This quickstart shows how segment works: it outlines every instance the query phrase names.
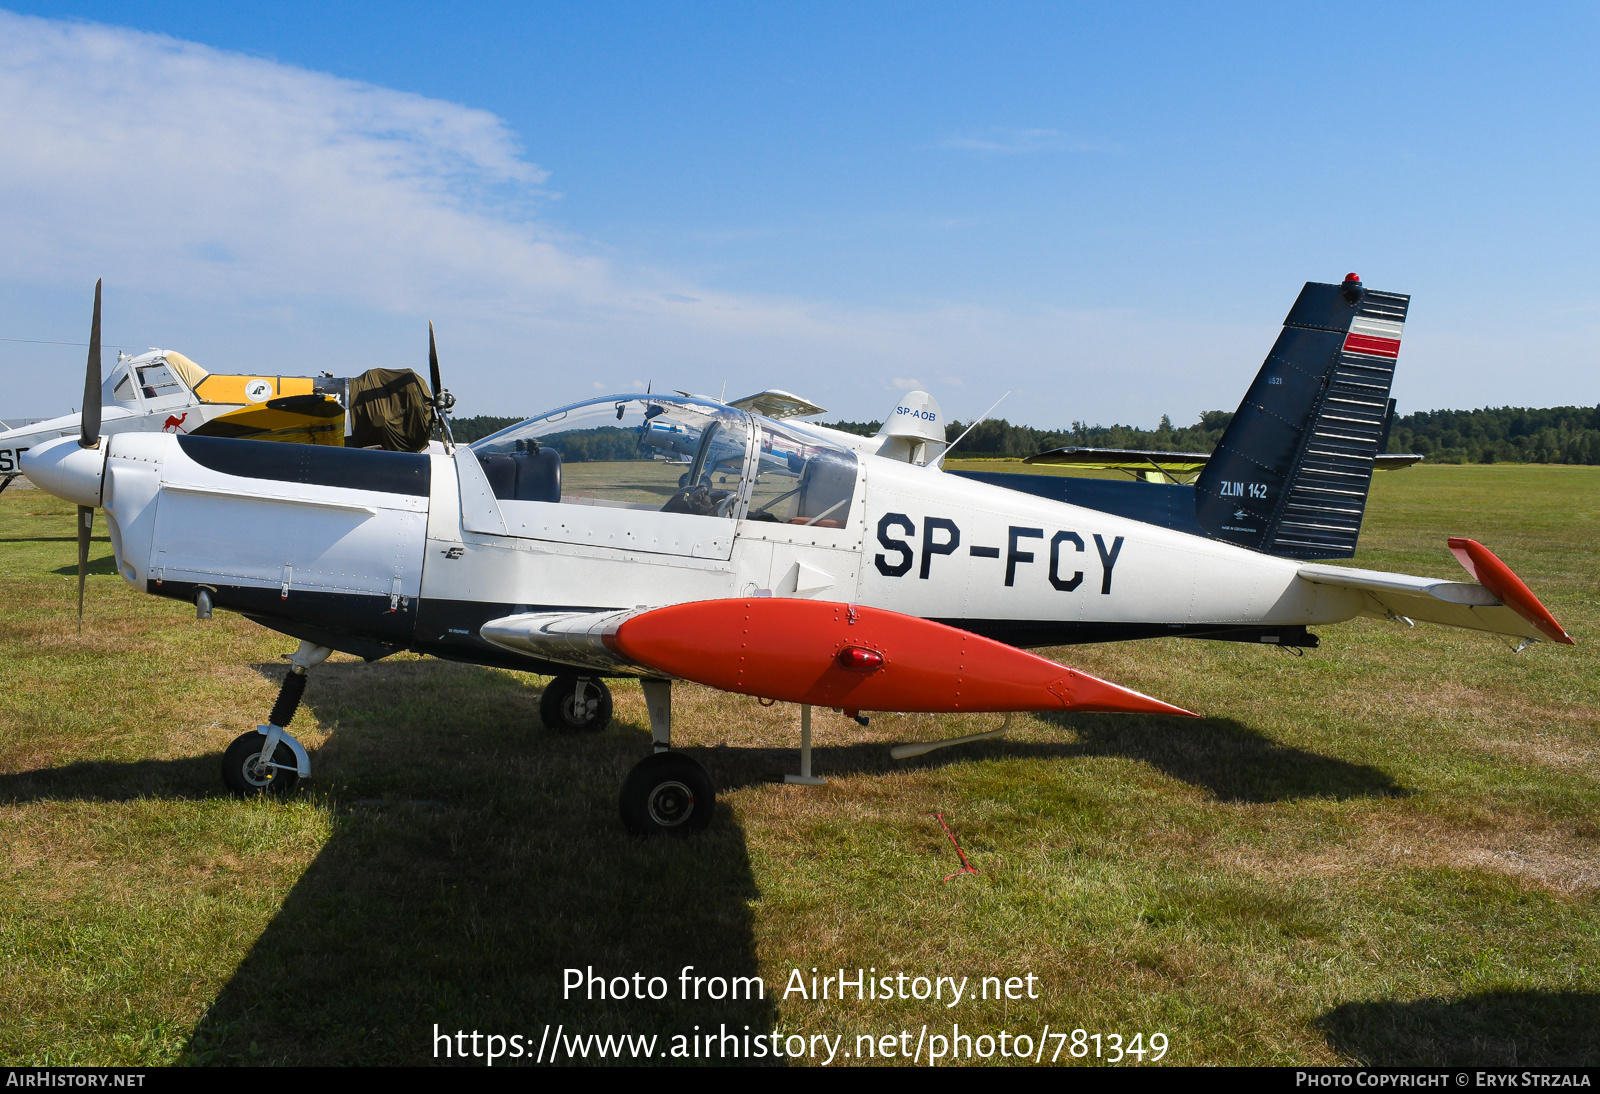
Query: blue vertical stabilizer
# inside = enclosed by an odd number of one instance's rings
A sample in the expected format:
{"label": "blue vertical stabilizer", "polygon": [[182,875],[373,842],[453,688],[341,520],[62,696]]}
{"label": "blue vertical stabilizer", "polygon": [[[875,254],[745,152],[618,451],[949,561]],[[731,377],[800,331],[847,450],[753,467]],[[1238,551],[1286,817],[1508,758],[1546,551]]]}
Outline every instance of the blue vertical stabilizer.
{"label": "blue vertical stabilizer", "polygon": [[1286,320],[1280,336],[1195,485],[1195,517],[1206,535],[1259,551],[1292,558],[1347,558],[1354,555],[1378,447],[1385,433],[1389,393],[1410,297],[1365,290],[1353,276],[1340,285],[1307,283]]}

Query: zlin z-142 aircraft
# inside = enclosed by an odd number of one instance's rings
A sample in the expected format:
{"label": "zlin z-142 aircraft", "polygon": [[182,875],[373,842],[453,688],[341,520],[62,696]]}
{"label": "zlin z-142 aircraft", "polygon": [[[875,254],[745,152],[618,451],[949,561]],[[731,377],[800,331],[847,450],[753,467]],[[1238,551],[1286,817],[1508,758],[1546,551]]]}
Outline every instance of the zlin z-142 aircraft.
{"label": "zlin z-142 aircraft", "polygon": [[[1573,641],[1527,587],[1485,546],[1465,538],[1447,545],[1476,581],[1454,581],[1326,565],[1355,552],[1409,298],[1365,289],[1353,275],[1341,284],[1306,284],[1225,435],[1193,485],[944,472],[945,426],[926,394],[910,395],[875,438],[780,420],[705,398],[627,394],[563,407],[466,446],[452,443],[441,398],[433,409],[443,440],[418,453],[149,433],[100,434],[86,415],[82,435],[38,445],[24,457],[24,471],[39,487],[81,506],[80,559],[94,506],[105,508],[118,573],[144,592],[237,612],[301,641],[268,723],[242,735],[224,753],[224,781],[239,793],[286,790],[311,772],[306,749],[287,732],[311,669],[335,650],[374,660],[403,650],[554,676],[540,703],[547,726],[596,729],[610,720],[609,676],[641,678],[655,747],[621,786],[621,817],[633,833],[693,833],[709,824],[716,799],[709,773],[671,745],[671,681],[684,680],[801,707],[801,773],[790,781],[820,782],[810,771],[810,710],[941,712],[1098,711],[1186,716],[1189,712],[1027,652],[1027,648],[1163,636],[1315,647],[1309,627],[1364,616],[1466,627],[1533,641]],[[98,389],[98,359],[91,353],[87,384]],[[896,748],[905,756],[953,741]]]}

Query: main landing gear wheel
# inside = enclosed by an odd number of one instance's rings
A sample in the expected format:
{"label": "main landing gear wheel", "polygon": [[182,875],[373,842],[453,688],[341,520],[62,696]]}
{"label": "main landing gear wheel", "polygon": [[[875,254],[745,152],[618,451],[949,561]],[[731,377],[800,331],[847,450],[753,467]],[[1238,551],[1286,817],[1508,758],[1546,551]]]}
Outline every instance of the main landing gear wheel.
{"label": "main landing gear wheel", "polygon": [[630,833],[639,836],[675,835],[685,837],[704,830],[711,822],[715,809],[715,791],[709,775],[701,765],[681,753],[668,751],[653,754],[632,768],[622,785],[619,803],[622,820]]}
{"label": "main landing gear wheel", "polygon": [[261,764],[260,755],[266,742],[263,734],[257,731],[248,731],[234,740],[224,753],[222,774],[224,782],[230,791],[240,796],[251,797],[266,794],[282,796],[292,792],[298,782],[297,765],[294,753],[287,743],[280,741],[274,751],[273,760],[279,767],[272,767]]}
{"label": "main landing gear wheel", "polygon": [[572,675],[562,675],[554,678],[544,691],[540,701],[540,714],[543,724],[549,729],[569,733],[596,733],[605,729],[611,721],[613,710],[612,696],[606,684],[600,678],[584,678],[583,698],[578,698],[579,677]]}

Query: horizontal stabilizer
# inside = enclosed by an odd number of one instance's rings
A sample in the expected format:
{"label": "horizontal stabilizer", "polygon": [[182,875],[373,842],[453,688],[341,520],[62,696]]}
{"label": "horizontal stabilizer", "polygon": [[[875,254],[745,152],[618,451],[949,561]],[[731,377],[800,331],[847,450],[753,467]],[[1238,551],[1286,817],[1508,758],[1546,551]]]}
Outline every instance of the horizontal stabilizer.
{"label": "horizontal stabilizer", "polygon": [[847,604],[783,598],[701,600],[632,615],[604,635],[604,643],[624,660],[653,667],[661,673],[733,692],[786,701],[853,710],[925,712],[1081,711],[1128,712],[1189,716],[1190,712],[1004,644],[935,622],[883,610]]}
{"label": "horizontal stabilizer", "polygon": [[[1489,583],[1477,584],[1312,563],[1302,565],[1298,576],[1313,583],[1365,593],[1362,613],[1373,617],[1422,621],[1536,640],[1551,638],[1571,644],[1571,639],[1537,599],[1494,555],[1475,542],[1451,539],[1451,547],[1469,542],[1505,573],[1494,573]],[[1479,563],[1474,577],[1493,570],[1487,563]],[[1525,596],[1527,602],[1515,603],[1509,596]],[[1507,576],[1520,590],[1520,595],[1503,579]]]}

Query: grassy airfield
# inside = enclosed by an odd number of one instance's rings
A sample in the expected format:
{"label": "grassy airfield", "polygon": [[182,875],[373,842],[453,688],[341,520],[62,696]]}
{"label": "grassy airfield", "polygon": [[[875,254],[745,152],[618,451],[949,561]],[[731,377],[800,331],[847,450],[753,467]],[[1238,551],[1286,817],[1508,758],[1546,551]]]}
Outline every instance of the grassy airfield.
{"label": "grassy airfield", "polygon": [[[1166,1034],[1166,1063],[1600,1062],[1600,467],[1418,467],[1377,477],[1357,565],[1459,578],[1444,538],[1468,533],[1501,554],[1578,638],[1576,649],[1541,645],[1518,656],[1488,635],[1363,620],[1319,629],[1323,647],[1299,659],[1277,649],[1176,639],[1053,651],[1070,664],[1211,716],[1202,722],[1107,716],[1020,718],[1011,737],[894,763],[886,745],[994,728],[999,717],[874,716],[870,730],[818,711],[817,789],[771,785],[764,775],[794,768],[795,710],[682,686],[674,738],[713,771],[725,803],[711,832],[692,843],[630,841],[615,816],[619,780],[649,746],[639,688],[619,683],[615,725],[598,737],[554,737],[537,720],[540,679],[407,656],[369,665],[340,655],[314,674],[294,730],[314,751],[313,791],[286,802],[240,802],[222,796],[217,768],[225,744],[266,715],[291,641],[228,614],[198,624],[187,606],[136,594],[112,573],[109,543],[96,540],[83,638],[76,635],[72,507],[31,489],[0,494],[0,1059],[9,1064],[416,1063],[432,1060],[432,1028],[532,1036],[561,1023],[569,1034],[716,1031],[842,1034],[853,1063],[857,1034],[965,1032]],[[1037,976],[1040,999],[940,1004],[782,998],[791,968],[935,976]],[[666,976],[673,996],[661,1003],[562,1001],[563,968]],[[681,966],[705,975],[764,977],[764,1002],[677,1002]],[[931,812],[943,812],[980,873],[942,881],[958,862]]]}

